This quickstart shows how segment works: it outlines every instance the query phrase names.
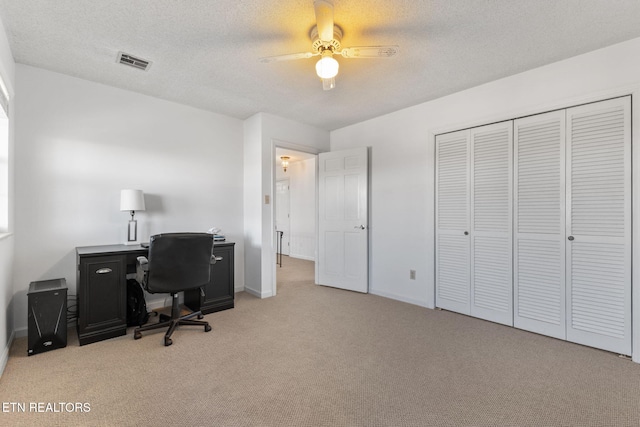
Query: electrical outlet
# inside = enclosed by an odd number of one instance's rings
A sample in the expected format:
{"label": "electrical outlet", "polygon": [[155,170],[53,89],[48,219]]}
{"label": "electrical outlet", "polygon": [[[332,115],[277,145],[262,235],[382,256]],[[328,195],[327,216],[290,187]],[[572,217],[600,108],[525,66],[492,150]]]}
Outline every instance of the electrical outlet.
{"label": "electrical outlet", "polygon": [[410,270],[410,280],[415,280],[416,278],[416,271],[414,270]]}

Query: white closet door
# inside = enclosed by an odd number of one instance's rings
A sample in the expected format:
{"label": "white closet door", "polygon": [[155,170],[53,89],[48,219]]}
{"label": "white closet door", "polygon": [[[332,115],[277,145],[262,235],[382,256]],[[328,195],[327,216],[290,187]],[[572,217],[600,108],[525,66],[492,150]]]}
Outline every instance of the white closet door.
{"label": "white closet door", "polygon": [[565,110],[518,119],[514,121],[514,257],[514,327],[562,339],[566,339],[565,293]]}
{"label": "white closet door", "polygon": [[436,306],[445,309],[465,314],[470,314],[470,281],[469,224],[470,220],[469,203],[469,164],[470,154],[468,130],[436,136]]}
{"label": "white closet door", "polygon": [[471,254],[471,301],[470,314],[476,317],[513,326],[512,243],[512,135],[513,122],[509,121],[471,129]]}
{"label": "white closet door", "polygon": [[631,136],[630,97],[626,97],[567,109],[567,229],[568,239],[566,247],[567,261],[567,340],[623,354],[631,354]]}

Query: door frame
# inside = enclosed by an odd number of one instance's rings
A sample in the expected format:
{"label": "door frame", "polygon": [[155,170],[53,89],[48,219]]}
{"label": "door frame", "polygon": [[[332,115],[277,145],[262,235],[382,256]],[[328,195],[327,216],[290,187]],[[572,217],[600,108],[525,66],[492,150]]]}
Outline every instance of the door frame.
{"label": "door frame", "polygon": [[631,328],[632,360],[636,363],[640,363],[640,276],[640,221],[640,85],[634,84],[608,90],[593,92],[536,104],[525,108],[518,108],[490,116],[484,116],[479,119],[462,122],[453,120],[447,124],[439,127],[435,127],[427,131],[427,142],[428,164],[431,168],[430,172],[426,175],[427,186],[431,191],[431,200],[427,220],[431,225],[430,236],[432,244],[428,246],[425,262],[431,269],[431,279],[427,284],[426,294],[427,308],[435,308],[435,201],[435,140],[437,135],[507,120],[511,120],[538,114],[624,96],[631,96],[632,113],[631,122],[632,133],[631,140],[631,148],[632,174],[631,178],[632,192],[631,238],[632,254],[631,270],[632,282],[631,313],[632,319]]}
{"label": "door frame", "polygon": [[[276,252],[277,250],[275,232],[275,210],[276,178],[276,164],[274,160],[276,155],[276,148],[293,150],[316,156],[315,169],[315,179],[316,195],[318,191],[318,154],[324,151],[312,147],[277,139],[271,139],[271,155],[270,159],[271,169],[271,185],[272,203],[270,204],[271,216],[269,227],[270,231],[270,243],[269,256],[271,267],[271,296],[277,295],[277,270],[275,265],[276,261]],[[315,205],[315,225],[316,247],[314,259],[315,268],[314,277],[316,284],[318,280],[317,258],[318,214],[318,201],[316,196]]]}

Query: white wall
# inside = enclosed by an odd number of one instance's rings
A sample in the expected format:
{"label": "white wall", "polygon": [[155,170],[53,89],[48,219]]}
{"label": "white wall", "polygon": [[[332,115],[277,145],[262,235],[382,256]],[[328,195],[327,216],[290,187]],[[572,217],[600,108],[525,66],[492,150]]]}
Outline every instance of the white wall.
{"label": "white wall", "polygon": [[[371,120],[331,132],[331,149],[336,150],[364,146],[372,147],[371,199],[370,228],[372,244],[370,256],[371,271],[370,292],[428,307],[434,307],[434,134],[573,105],[631,91],[640,87],[640,38],[506,78]],[[409,269],[417,270],[417,280],[409,280]]]}
{"label": "white wall", "polygon": [[[13,337],[14,325],[13,319],[15,303],[14,299],[13,278],[14,236],[10,234],[0,235],[0,307],[3,311],[0,317],[0,376],[8,360],[9,350]],[[6,35],[4,25],[0,21],[0,76],[7,87],[10,97],[13,98],[15,85],[15,65]],[[14,215],[14,204],[15,194],[13,186],[15,169],[14,156],[15,151],[13,133],[14,119],[13,109],[15,105],[12,98],[9,107],[10,111],[9,118],[9,221],[9,232],[13,231]]]}
{"label": "white wall", "polygon": [[291,163],[290,170],[290,256],[308,260],[315,260],[316,242],[316,159],[313,158]]}
{"label": "white wall", "polygon": [[14,325],[13,315],[14,311],[13,291],[12,274],[13,276],[14,247],[13,236],[5,236],[0,239],[0,306],[3,311],[0,317],[0,375],[1,375],[8,360],[11,343],[13,339],[14,333],[13,325]]}
{"label": "white wall", "polygon": [[[274,160],[276,146],[314,153],[329,150],[329,132],[317,128],[265,113],[259,113],[244,121],[244,139],[245,155],[244,159],[245,207],[245,243],[250,254],[247,258],[245,289],[255,295],[263,298],[275,295],[275,240],[273,199],[274,193]],[[258,226],[255,220],[258,216],[261,220]],[[269,197],[269,203],[265,203],[265,196]],[[255,190],[259,187],[260,194]]]}
{"label": "white wall", "polygon": [[244,272],[245,280],[245,290],[260,297],[262,262],[262,206],[263,202],[262,189],[262,136],[262,116],[259,114],[252,116],[243,123],[244,141],[243,175],[244,191],[244,236],[245,258]]}
{"label": "white wall", "polygon": [[243,204],[242,193],[243,125],[240,120],[24,65],[18,65],[16,72],[17,97],[15,111],[16,165],[15,275],[16,299],[14,320],[16,331],[26,328],[26,292],[31,281],[62,277],[66,279],[71,293],[75,295],[76,273],[75,246],[114,244],[124,242],[128,212],[119,212],[119,193],[122,188],[139,188],[145,192],[146,211],[136,214],[142,241],[157,233],[177,231],[205,231],[214,225],[222,229],[228,240],[235,242],[235,286],[242,289],[244,283]]}
{"label": "white wall", "polygon": [[[372,160],[371,190],[372,204],[370,228],[372,247],[370,254],[371,275],[370,292],[428,307],[434,307],[434,134],[579,104],[633,92],[633,127],[637,130],[640,122],[640,38],[626,42],[496,81],[413,107],[331,132],[331,149],[335,150],[364,146],[371,146]],[[633,284],[634,328],[634,361],[640,361],[640,321],[640,300],[636,273]],[[638,150],[634,148],[634,221],[638,221],[639,196]],[[634,227],[633,241],[636,248],[639,242],[638,227]],[[409,280],[409,269],[417,269],[417,280]],[[633,144],[636,148],[640,140],[640,132],[634,132]],[[634,266],[638,266],[638,251],[634,251]]]}

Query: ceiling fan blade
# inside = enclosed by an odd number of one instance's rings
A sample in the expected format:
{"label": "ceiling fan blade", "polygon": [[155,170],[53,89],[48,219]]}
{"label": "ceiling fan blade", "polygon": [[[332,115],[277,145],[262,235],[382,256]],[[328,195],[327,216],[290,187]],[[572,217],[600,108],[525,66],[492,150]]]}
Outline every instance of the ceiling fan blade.
{"label": "ceiling fan blade", "polygon": [[339,53],[346,58],[382,58],[389,57],[393,56],[397,54],[399,50],[399,46],[395,45],[388,45],[386,46],[371,46],[351,47],[342,49]]}
{"label": "ceiling fan blade", "polygon": [[321,41],[328,42],[332,40],[334,36],[334,20],[333,5],[331,1],[327,0],[315,0],[314,5],[318,35],[318,36]]}
{"label": "ceiling fan blade", "polygon": [[310,58],[310,57],[318,55],[318,53],[304,52],[305,53],[300,53],[280,55],[265,57],[260,58],[260,62],[265,63],[275,62],[280,61],[284,61],[302,59]]}

